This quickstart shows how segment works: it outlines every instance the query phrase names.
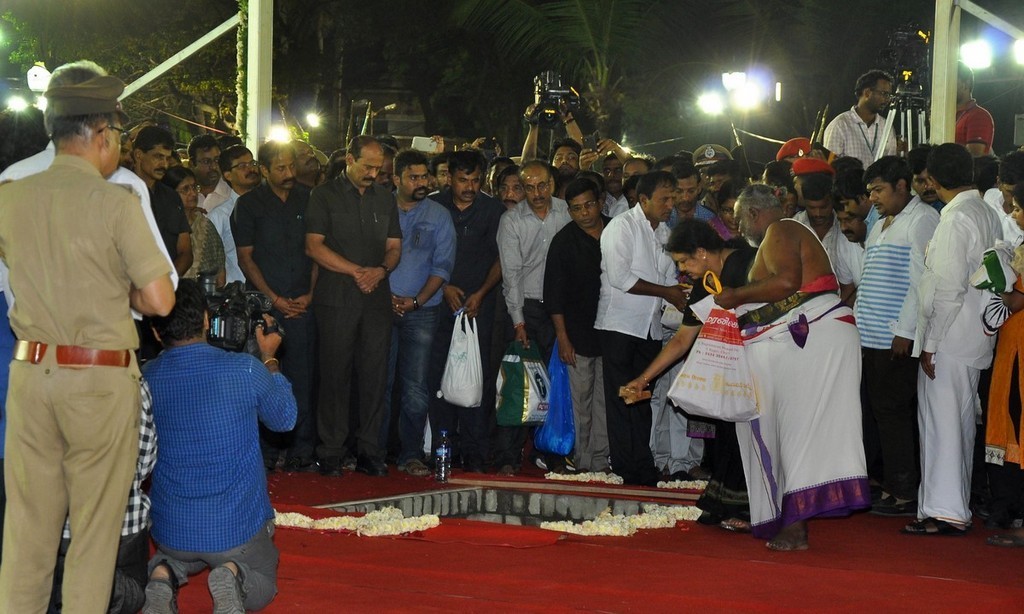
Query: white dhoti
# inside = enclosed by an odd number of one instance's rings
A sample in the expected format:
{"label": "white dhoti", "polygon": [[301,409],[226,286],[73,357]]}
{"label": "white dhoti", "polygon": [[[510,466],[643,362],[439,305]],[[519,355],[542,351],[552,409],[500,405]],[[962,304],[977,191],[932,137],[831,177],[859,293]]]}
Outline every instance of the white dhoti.
{"label": "white dhoti", "polygon": [[782,318],[792,321],[802,312],[809,324],[805,347],[799,347],[785,322],[762,328],[746,347],[761,416],[750,422],[735,424],[747,481],[753,535],[770,540],[784,527],[812,516],[840,516],[871,505],[862,439],[860,388],[861,365],[859,336],[848,307],[836,307],[837,297],[831,294],[814,297]]}
{"label": "white dhoti", "polygon": [[975,407],[980,371],[946,356],[941,351],[933,356],[936,377],[933,381],[921,371],[918,378],[918,416],[920,433],[921,477],[918,498],[918,519],[931,518],[962,524],[969,524],[972,516],[969,507],[973,459],[973,450],[976,431]]}

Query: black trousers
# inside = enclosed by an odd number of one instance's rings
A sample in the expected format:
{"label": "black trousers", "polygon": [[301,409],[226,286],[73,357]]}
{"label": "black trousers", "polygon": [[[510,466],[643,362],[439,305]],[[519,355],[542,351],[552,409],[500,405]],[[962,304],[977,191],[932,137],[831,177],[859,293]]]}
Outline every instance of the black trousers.
{"label": "black trousers", "polygon": [[359,424],[356,446],[358,454],[370,459],[384,461],[384,451],[380,445],[380,434],[384,413],[384,398],[387,376],[387,365],[392,333],[392,314],[388,304],[364,299],[343,307],[316,305],[314,311],[319,338],[319,356],[320,378],[317,412],[317,430],[321,442],[317,449],[318,458],[342,458],[347,454],[346,440],[349,434],[349,419],[352,408],[352,382],[357,381]]}
{"label": "black trousers", "polygon": [[[135,614],[145,605],[145,588],[148,581],[149,529],[144,530],[129,536],[121,536],[119,544],[110,602],[108,608],[108,614]],[[65,560],[71,539],[61,539],[53,580],[53,587],[47,614],[60,614],[63,605],[62,584]]]}
{"label": "black trousers", "polygon": [[917,438],[918,434],[916,394],[919,360],[911,357],[894,358],[890,350],[862,348],[862,376],[869,407],[876,423],[883,468],[883,488],[889,493],[902,499],[916,499],[920,477],[918,466]]}
{"label": "black trousers", "polygon": [[[542,300],[526,299],[523,310],[524,319],[528,340],[537,348],[546,366],[550,358],[555,339],[554,327],[549,315],[545,309]],[[510,465],[517,470],[521,466],[523,450],[530,427],[520,426],[498,426],[496,433],[494,466]],[[552,455],[545,455],[549,468],[560,461]]]}
{"label": "black trousers", "polygon": [[439,321],[433,344],[428,379],[430,399],[429,412],[432,441],[439,441],[441,429],[447,430],[452,446],[452,458],[461,458],[465,465],[484,465],[488,458],[491,425],[494,421],[496,366],[491,360],[497,291],[492,291],[482,302],[476,321],[480,350],[484,387],[480,406],[471,408],[456,406],[437,396],[444,370],[454,328],[454,316],[446,302],[442,301],[439,310]]}
{"label": "black trousers", "polygon": [[[652,423],[652,412],[649,400],[627,406],[618,393],[620,387],[637,377],[658,354],[663,346],[659,340],[637,338],[623,333],[601,330],[600,337],[602,346],[607,424],[612,469],[628,484],[653,486],[657,483],[659,476],[650,447],[650,435]],[[652,380],[650,387],[656,386]]]}

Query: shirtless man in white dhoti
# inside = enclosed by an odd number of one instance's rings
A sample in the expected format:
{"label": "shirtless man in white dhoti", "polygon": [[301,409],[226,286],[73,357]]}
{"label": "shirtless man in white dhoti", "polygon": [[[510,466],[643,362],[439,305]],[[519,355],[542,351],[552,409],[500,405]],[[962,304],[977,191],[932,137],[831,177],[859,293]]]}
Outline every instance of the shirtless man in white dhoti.
{"label": "shirtless man in white dhoti", "polygon": [[811,230],[796,221],[784,219],[783,209],[771,186],[756,184],[745,189],[735,204],[735,214],[742,235],[760,246],[745,287],[724,289],[714,300],[726,309],[753,303],[768,303],[739,317],[759,406],[760,418],[736,425],[749,491],[752,530],[755,536],[768,539],[768,548],[785,551],[808,549],[807,518],[840,515],[871,505],[861,433],[859,336],[853,322],[852,311],[839,301],[839,285],[825,249]]}

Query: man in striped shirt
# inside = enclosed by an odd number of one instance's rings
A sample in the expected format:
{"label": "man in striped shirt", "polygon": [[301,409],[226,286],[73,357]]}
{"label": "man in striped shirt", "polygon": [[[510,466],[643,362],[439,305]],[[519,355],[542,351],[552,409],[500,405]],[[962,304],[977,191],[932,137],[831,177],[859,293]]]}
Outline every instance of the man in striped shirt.
{"label": "man in striped shirt", "polygon": [[914,435],[916,428],[916,399],[918,359],[910,357],[918,316],[918,298],[916,290],[924,270],[925,249],[939,221],[939,215],[934,209],[918,199],[912,200],[911,187],[913,174],[908,164],[898,156],[886,156],[868,167],[864,176],[870,200],[881,216],[867,237],[861,283],[855,308],[856,322],[861,336],[864,388],[869,409],[877,423],[883,466],[883,492],[880,500],[873,501],[872,512],[883,515],[912,515],[916,512],[919,475],[916,466]]}

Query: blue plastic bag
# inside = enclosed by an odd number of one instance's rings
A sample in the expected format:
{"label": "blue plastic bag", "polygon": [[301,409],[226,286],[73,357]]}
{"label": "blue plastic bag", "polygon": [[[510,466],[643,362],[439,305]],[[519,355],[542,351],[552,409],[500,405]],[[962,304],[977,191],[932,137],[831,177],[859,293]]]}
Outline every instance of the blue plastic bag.
{"label": "blue plastic bag", "polygon": [[560,358],[558,344],[556,340],[548,367],[550,384],[548,416],[544,424],[536,430],[534,444],[538,450],[566,457],[573,451],[575,440],[575,429],[568,368]]}

